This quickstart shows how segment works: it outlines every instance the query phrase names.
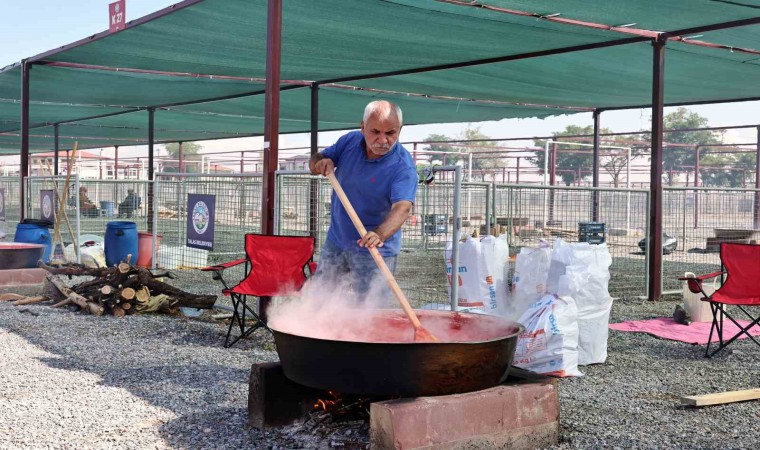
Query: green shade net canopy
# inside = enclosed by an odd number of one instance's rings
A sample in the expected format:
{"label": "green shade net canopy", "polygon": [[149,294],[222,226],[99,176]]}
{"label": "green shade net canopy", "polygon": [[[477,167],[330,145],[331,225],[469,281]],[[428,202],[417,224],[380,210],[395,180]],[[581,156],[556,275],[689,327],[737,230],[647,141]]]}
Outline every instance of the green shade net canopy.
{"label": "green shade net canopy", "polygon": [[[303,133],[311,129],[311,83],[319,83],[319,131],[357,128],[364,105],[375,98],[390,99],[402,107],[406,124],[455,123],[570,114],[598,109],[645,107],[651,103],[652,65],[651,33],[696,29],[703,31],[680,34],[666,44],[665,104],[683,104],[760,99],[760,0],[725,1],[681,0],[494,0],[478,2],[422,0],[283,1],[280,118],[280,133]],[[48,151],[53,148],[54,124],[58,124],[61,148],[70,148],[76,140],[82,148],[147,144],[149,108],[155,108],[155,141],[168,142],[230,138],[263,134],[267,17],[266,0],[189,0],[129,24],[124,31],[103,34],[30,58],[30,152]],[[18,63],[0,70],[0,154],[20,153],[21,71]],[[735,27],[704,27],[736,21]]]}

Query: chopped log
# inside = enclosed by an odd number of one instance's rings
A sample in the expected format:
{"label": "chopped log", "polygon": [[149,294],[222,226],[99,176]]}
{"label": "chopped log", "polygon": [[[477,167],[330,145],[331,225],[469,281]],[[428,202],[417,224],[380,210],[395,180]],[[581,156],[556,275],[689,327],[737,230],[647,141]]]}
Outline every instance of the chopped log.
{"label": "chopped log", "polygon": [[73,303],[72,299],[66,298],[65,299],[51,306],[53,308],[57,308],[61,307],[66,306]]}
{"label": "chopped log", "polygon": [[159,294],[151,297],[143,303],[138,303],[136,309],[141,312],[150,312],[159,311],[163,305],[168,305],[170,301],[169,297],[164,294]]}
{"label": "chopped log", "polygon": [[0,294],[0,301],[16,301],[25,298],[25,296],[13,293],[3,293],[5,294]]}
{"label": "chopped log", "polygon": [[58,275],[74,275],[72,276],[89,275],[99,278],[103,278],[115,270],[111,268],[90,268],[80,264],[70,264],[58,267],[45,264],[42,260],[38,261],[38,266],[50,273]]}
{"label": "chopped log", "polygon": [[115,292],[116,289],[113,286],[109,285],[106,284],[100,288],[100,292],[104,295],[110,295]]}
{"label": "chopped log", "polygon": [[[118,271],[124,274],[128,273],[132,270],[132,266],[127,262],[123,262],[118,264]],[[128,255],[128,260],[129,258],[132,255]]]}
{"label": "chopped log", "polygon": [[127,300],[131,300],[135,298],[136,294],[136,290],[130,287],[128,287],[123,289],[122,290],[120,294],[121,298]]}
{"label": "chopped log", "polygon": [[128,310],[132,308],[132,304],[130,303],[126,303],[126,302],[122,304],[121,303],[120,308],[124,310]]}
{"label": "chopped log", "polygon": [[91,314],[101,316],[104,312],[104,308],[100,305],[90,301],[73,291],[54,275],[50,273],[46,274],[46,279],[58,288],[61,293],[65,295],[81,308],[91,313]]}
{"label": "chopped log", "polygon": [[49,300],[49,298],[45,296],[35,296],[31,297],[26,297],[22,299],[17,300],[12,303],[16,306],[18,306],[32,304],[47,301]]}
{"label": "chopped log", "polygon": [[197,295],[188,293],[172,286],[154,279],[149,271],[143,268],[137,268],[138,272],[137,276],[141,284],[149,288],[151,292],[159,294],[165,294],[173,298],[173,304],[170,306],[181,307],[189,307],[201,309],[210,309],[216,301],[216,295]]}
{"label": "chopped log", "polygon": [[123,317],[126,315],[126,311],[120,307],[117,306],[113,308],[112,312],[113,316],[118,317]]}
{"label": "chopped log", "polygon": [[150,291],[148,287],[144,286],[143,286],[138,290],[136,292],[136,301],[139,303],[143,303],[149,299],[150,295]]}

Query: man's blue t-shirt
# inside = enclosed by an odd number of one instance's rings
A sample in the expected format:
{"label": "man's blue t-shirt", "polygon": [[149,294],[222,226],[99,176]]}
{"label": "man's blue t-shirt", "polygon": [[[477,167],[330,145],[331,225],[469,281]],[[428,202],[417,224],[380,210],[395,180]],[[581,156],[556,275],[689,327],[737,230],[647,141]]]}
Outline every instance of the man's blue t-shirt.
{"label": "man's blue t-shirt", "polygon": [[[336,167],[335,175],[366,229],[371,232],[382,223],[390,212],[393,203],[405,200],[414,203],[416,194],[418,178],[412,157],[398,141],[388,153],[377,159],[367,159],[364,138],[360,131],[353,131],[343,136],[333,145],[323,150],[321,155],[332,160]],[[333,192],[331,208],[332,221],[326,238],[344,250],[355,251],[367,251],[356,243],[360,236],[337,196]],[[401,241],[401,229],[383,242],[384,246],[377,248],[382,256],[391,256],[399,253]]]}

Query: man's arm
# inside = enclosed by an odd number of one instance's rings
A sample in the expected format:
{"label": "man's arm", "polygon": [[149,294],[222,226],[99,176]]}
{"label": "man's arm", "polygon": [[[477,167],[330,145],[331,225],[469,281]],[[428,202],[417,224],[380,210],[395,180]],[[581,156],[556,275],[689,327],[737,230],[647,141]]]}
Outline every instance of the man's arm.
{"label": "man's arm", "polygon": [[412,202],[404,200],[393,204],[390,212],[382,224],[375,229],[367,232],[364,237],[356,242],[362,247],[382,247],[385,240],[398,231],[407,219],[412,208]]}

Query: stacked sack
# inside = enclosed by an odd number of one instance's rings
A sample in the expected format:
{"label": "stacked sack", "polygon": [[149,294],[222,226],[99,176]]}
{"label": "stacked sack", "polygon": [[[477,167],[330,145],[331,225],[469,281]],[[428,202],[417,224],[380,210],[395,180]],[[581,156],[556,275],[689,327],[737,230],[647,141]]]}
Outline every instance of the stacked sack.
{"label": "stacked sack", "polygon": [[457,297],[457,305],[461,310],[491,314],[506,315],[508,303],[507,272],[508,267],[509,251],[506,234],[498,237],[488,235],[481,239],[467,235],[465,240],[457,243],[459,250],[459,266],[456,274],[453,273],[452,254],[452,243],[448,242],[445,251],[448,293],[451,294],[451,286],[455,279],[458,284]]}
{"label": "stacked sack", "polygon": [[569,243],[557,238],[553,250],[544,240],[538,248],[522,248],[516,259],[512,299],[508,307],[508,317],[519,322],[527,328],[520,337],[513,364],[531,371],[559,376],[580,376],[579,365],[605,362],[607,354],[608,325],[612,299],[608,292],[611,258],[606,244]]}

